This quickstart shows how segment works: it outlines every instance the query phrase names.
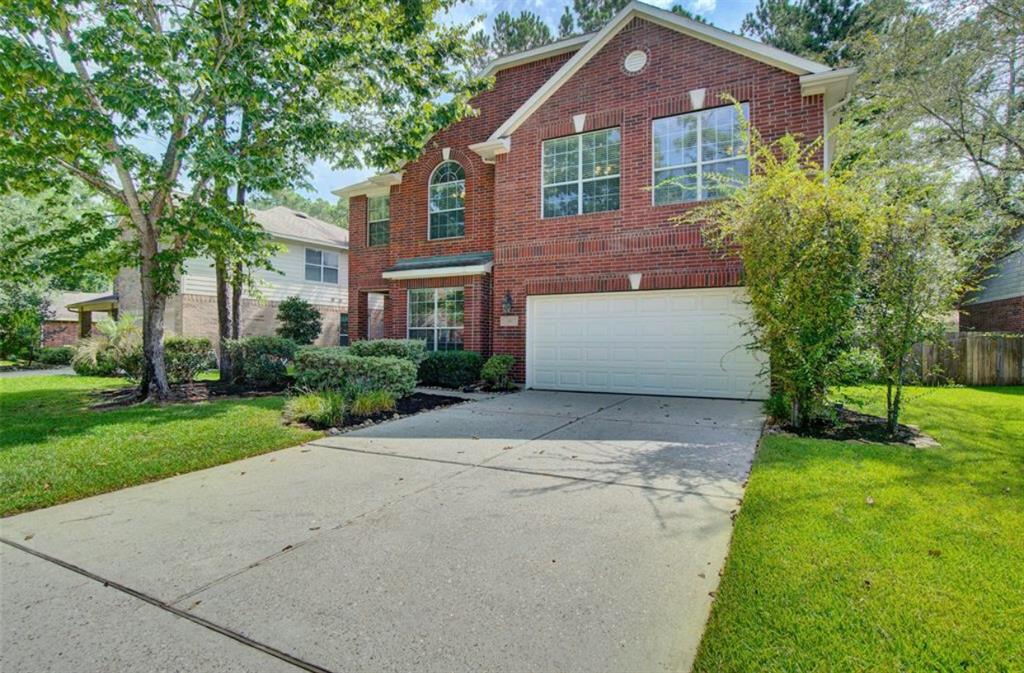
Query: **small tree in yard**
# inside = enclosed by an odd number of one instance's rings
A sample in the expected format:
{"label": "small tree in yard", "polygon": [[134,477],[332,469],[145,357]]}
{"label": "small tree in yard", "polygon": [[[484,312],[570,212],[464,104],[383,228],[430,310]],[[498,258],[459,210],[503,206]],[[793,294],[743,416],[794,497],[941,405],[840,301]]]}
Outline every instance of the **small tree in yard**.
{"label": "small tree in yard", "polygon": [[830,366],[846,347],[854,328],[858,281],[869,200],[848,174],[829,175],[812,159],[821,145],[801,146],[791,135],[769,144],[750,130],[750,179],[746,188],[730,190],[725,198],[705,204],[689,213],[681,221],[706,223],[704,231],[709,240],[742,260],[753,318],[750,326],[751,347],[768,353],[774,387],[788,401],[791,424],[801,426],[824,407]]}
{"label": "small tree in yard", "polygon": [[322,320],[321,314],[313,305],[297,296],[292,296],[282,301],[278,308],[277,318],[281,324],[277,329],[277,334],[282,337],[288,338],[300,345],[308,345],[313,343],[321,332]]}

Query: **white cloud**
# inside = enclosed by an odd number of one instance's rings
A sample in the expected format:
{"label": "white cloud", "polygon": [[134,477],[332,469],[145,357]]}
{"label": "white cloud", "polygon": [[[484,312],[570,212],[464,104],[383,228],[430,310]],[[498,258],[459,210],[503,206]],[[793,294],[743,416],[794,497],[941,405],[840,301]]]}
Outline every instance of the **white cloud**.
{"label": "white cloud", "polygon": [[717,0],[693,0],[692,6],[694,11],[699,12],[714,12],[717,5]]}

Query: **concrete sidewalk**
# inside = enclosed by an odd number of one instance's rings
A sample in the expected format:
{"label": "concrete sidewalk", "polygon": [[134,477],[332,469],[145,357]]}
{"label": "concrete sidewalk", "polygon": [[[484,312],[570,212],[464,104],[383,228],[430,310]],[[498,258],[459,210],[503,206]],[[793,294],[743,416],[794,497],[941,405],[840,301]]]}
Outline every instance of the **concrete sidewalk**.
{"label": "concrete sidewalk", "polygon": [[218,467],[0,521],[2,538],[48,558],[2,544],[2,669],[24,671],[194,670],[465,671],[687,671],[695,653],[731,533],[730,511],[735,510],[761,428],[758,403],[528,391],[438,410]]}

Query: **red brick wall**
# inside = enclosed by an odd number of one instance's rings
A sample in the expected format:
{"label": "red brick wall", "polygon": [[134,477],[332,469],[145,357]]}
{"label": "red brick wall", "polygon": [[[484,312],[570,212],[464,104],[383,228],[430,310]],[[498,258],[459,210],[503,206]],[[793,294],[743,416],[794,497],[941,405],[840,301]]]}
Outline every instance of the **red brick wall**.
{"label": "red brick wall", "polygon": [[1024,333],[1024,296],[1007,299],[968,305],[960,311],[960,331],[997,332],[1003,332]]}
{"label": "red brick wall", "polygon": [[63,321],[47,321],[43,323],[42,332],[42,345],[45,347],[53,347],[73,345],[78,341],[78,334],[79,326],[77,322]]}
{"label": "red brick wall", "polygon": [[[423,157],[405,167],[402,185],[392,188],[391,245],[373,250],[365,247],[366,198],[354,197],[350,204],[351,259],[350,284],[354,290],[391,289],[390,336],[405,336],[405,284],[383,282],[379,272],[400,258],[492,250],[495,257],[489,305],[491,324],[478,329],[492,332],[486,352],[509,353],[517,357],[517,377],[523,378],[527,295],[628,290],[628,273],[643,273],[642,290],[740,285],[742,268],[736,259],[726,259],[703,245],[699,226],[674,224],[670,219],[689,210],[692,203],[652,207],[651,120],[690,111],[689,90],[705,88],[705,108],[725,104],[727,94],[749,104],[751,123],[770,141],[790,132],[809,140],[819,137],[823,129],[823,97],[801,97],[799,77],[646,21],[634,20],[565,84],[512,135],[511,150],[492,166],[485,164],[466,147],[483,140],[572,55],[568,54],[499,72],[495,88],[475,101],[482,114],[445,130],[429,143]],[[616,126],[621,128],[620,209],[614,212],[541,219],[541,141],[574,133],[572,116],[586,113],[585,131]],[[442,160],[441,148],[448,147],[467,172],[466,236],[460,240],[427,241],[427,182],[431,171]],[[628,74],[620,67],[624,56],[635,48],[647,50],[650,61],[640,73]],[[514,313],[520,317],[518,327],[497,327],[506,291],[513,297]],[[365,334],[364,302],[353,302],[351,330],[356,339]],[[473,337],[473,344],[485,344],[486,337]],[[473,316],[467,305],[467,330]],[[442,286],[437,280],[425,286]]]}

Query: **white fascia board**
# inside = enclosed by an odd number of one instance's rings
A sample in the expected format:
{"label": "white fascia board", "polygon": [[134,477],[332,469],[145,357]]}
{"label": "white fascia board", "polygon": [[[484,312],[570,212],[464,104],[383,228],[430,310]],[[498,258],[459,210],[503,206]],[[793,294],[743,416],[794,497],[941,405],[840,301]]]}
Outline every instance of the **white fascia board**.
{"label": "white fascia board", "polygon": [[489,273],[493,267],[493,261],[484,264],[463,266],[444,267],[425,269],[416,269],[397,271],[389,271],[382,273],[382,278],[390,280],[401,280],[431,278],[453,276],[464,276],[481,275]]}
{"label": "white fascia board", "polygon": [[845,68],[819,73],[806,74],[800,77],[801,91],[802,96],[810,96],[838,92],[838,99],[843,97],[852,90],[857,72],[856,68]]}
{"label": "white fascia board", "polygon": [[481,78],[491,76],[501,70],[551,57],[578,49],[589,41],[594,34],[590,33],[557,41],[553,43],[532,49],[507,55],[491,61],[480,74]]}
{"label": "white fascia board", "polygon": [[332,191],[331,193],[342,198],[347,198],[358,195],[364,195],[371,196],[388,194],[391,186],[401,184],[402,180],[402,172],[395,172],[374,176],[363,181],[349,186]]}
{"label": "white fascia board", "polygon": [[348,243],[339,244],[335,242],[328,241],[292,235],[287,235],[275,233],[271,236],[272,240],[276,241],[297,243],[316,246],[322,248],[327,248],[344,252],[348,251],[349,247]]}
{"label": "white fascia board", "polygon": [[499,138],[499,139],[486,141],[469,145],[469,149],[478,154],[485,163],[494,163],[496,155],[503,154],[510,152],[511,139],[507,138]]}
{"label": "white fascia board", "polygon": [[761,43],[634,0],[623,8],[550,78],[503,123],[491,135],[489,140],[496,140],[511,134],[614,37],[622,29],[634,18],[639,18],[674,30],[797,75],[831,72],[830,67]]}

